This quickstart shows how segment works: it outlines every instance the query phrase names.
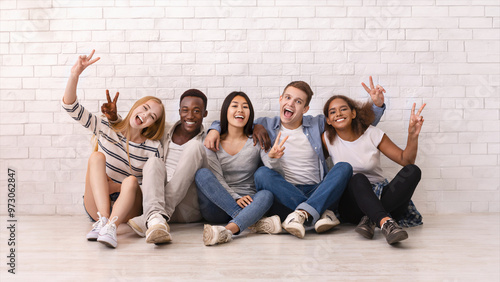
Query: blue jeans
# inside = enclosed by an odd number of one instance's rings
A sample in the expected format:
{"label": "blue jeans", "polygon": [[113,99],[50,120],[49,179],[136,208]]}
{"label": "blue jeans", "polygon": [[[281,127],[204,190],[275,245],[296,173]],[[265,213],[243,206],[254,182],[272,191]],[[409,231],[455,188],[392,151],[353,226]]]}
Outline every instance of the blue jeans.
{"label": "blue jeans", "polygon": [[267,211],[271,206],[273,202],[273,196],[271,192],[267,191],[257,192],[252,198],[253,200],[251,204],[244,208],[241,208],[223,186],[219,182],[213,173],[208,168],[203,168],[196,171],[195,181],[198,188],[198,197],[201,215],[208,221],[214,223],[222,223],[231,222],[236,224],[240,228],[240,233],[263,217]]}
{"label": "blue jeans", "polygon": [[259,192],[266,190],[272,192],[276,200],[291,210],[296,210],[300,209],[308,212],[313,218],[312,224],[314,224],[327,209],[335,210],[344,191],[352,175],[352,168],[350,164],[343,162],[339,162],[332,168],[320,183],[312,185],[294,185],[288,182],[277,172],[266,167],[260,167],[256,172],[254,176],[256,187]]}

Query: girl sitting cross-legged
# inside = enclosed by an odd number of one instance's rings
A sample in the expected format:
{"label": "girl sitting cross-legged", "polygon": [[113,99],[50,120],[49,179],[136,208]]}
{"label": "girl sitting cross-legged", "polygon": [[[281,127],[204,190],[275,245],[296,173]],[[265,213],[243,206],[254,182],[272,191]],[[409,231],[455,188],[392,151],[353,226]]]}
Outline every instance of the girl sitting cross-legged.
{"label": "girl sitting cross-legged", "polygon": [[[126,118],[115,124],[111,124],[106,120],[87,111],[78,101],[76,91],[79,77],[85,68],[99,60],[100,58],[91,59],[94,53],[94,49],[89,56],[80,56],[72,69],[62,101],[63,107],[70,116],[92,132],[98,148],[91,155],[88,162],[84,198],[84,206],[88,214],[95,222],[92,229],[85,237],[90,241],[98,241],[112,248],[117,247],[116,229],[119,224],[142,213],[142,196],[140,188],[142,177],[142,169],[148,158],[163,156],[161,144],[158,140],[162,137],[165,123],[164,107],[161,100],[150,96],[139,99],[131,108]],[[108,102],[111,102],[108,91],[107,93]],[[114,200],[115,202],[111,210],[111,205]],[[114,102],[115,104],[118,96],[118,92]]]}

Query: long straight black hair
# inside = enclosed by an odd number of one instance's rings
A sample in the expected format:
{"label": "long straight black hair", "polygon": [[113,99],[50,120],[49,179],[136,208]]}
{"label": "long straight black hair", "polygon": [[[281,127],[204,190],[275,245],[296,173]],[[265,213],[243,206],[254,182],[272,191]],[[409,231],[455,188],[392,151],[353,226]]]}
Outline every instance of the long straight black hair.
{"label": "long straight black hair", "polygon": [[223,103],[221,110],[220,119],[221,131],[220,135],[222,136],[228,132],[228,120],[227,115],[228,109],[232,101],[236,96],[240,96],[244,98],[248,104],[250,112],[249,118],[246,125],[244,127],[244,132],[246,136],[250,137],[253,133],[254,111],[252,104],[248,96],[243,92],[237,91],[233,91],[226,97]]}

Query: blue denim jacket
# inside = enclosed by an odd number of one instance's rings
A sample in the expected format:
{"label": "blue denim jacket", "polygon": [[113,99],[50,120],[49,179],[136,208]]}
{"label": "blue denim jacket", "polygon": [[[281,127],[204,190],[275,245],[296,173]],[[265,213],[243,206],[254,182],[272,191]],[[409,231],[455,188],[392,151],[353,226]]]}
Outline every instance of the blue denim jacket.
{"label": "blue denim jacket", "polygon": [[[307,115],[303,117],[302,125],[304,133],[307,137],[318,157],[322,167],[320,176],[322,180],[328,172],[328,168],[322,147],[322,141],[321,136],[325,129],[326,118],[321,113],[320,115],[314,116]],[[262,117],[255,120],[255,124],[262,124],[267,131],[272,142],[274,143],[281,126],[280,116],[273,117]],[[375,119],[372,124],[372,125],[376,126],[379,122],[385,110],[385,104],[380,107],[373,105],[371,106],[375,114]],[[208,131],[212,129],[218,130],[220,132],[220,121],[214,121]]]}

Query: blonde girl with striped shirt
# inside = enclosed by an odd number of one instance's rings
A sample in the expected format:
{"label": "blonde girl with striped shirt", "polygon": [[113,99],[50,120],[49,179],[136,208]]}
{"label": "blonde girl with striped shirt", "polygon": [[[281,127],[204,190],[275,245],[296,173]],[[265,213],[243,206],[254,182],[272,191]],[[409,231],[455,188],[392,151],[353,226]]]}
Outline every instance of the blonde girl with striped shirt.
{"label": "blonde girl with striped shirt", "polygon": [[[84,198],[84,207],[91,218],[96,221],[92,229],[86,236],[89,241],[98,241],[114,249],[117,245],[116,232],[117,226],[131,218],[140,215],[142,211],[142,194],[140,188],[142,181],[142,170],[149,157],[159,157],[163,155],[160,139],[163,135],[165,122],[164,107],[161,100],[150,96],[139,99],[131,108],[126,118],[115,124],[111,124],[106,120],[89,112],[78,102],[76,91],[79,77],[85,68],[99,60],[99,57],[92,60],[94,49],[89,56],[81,55],[72,68],[62,101],[63,107],[70,116],[92,132],[97,143],[97,150],[91,154],[88,162]],[[111,211],[111,201],[115,202]],[[109,103],[110,102],[109,93],[107,93]],[[118,96],[118,92],[114,102],[115,104]]]}

